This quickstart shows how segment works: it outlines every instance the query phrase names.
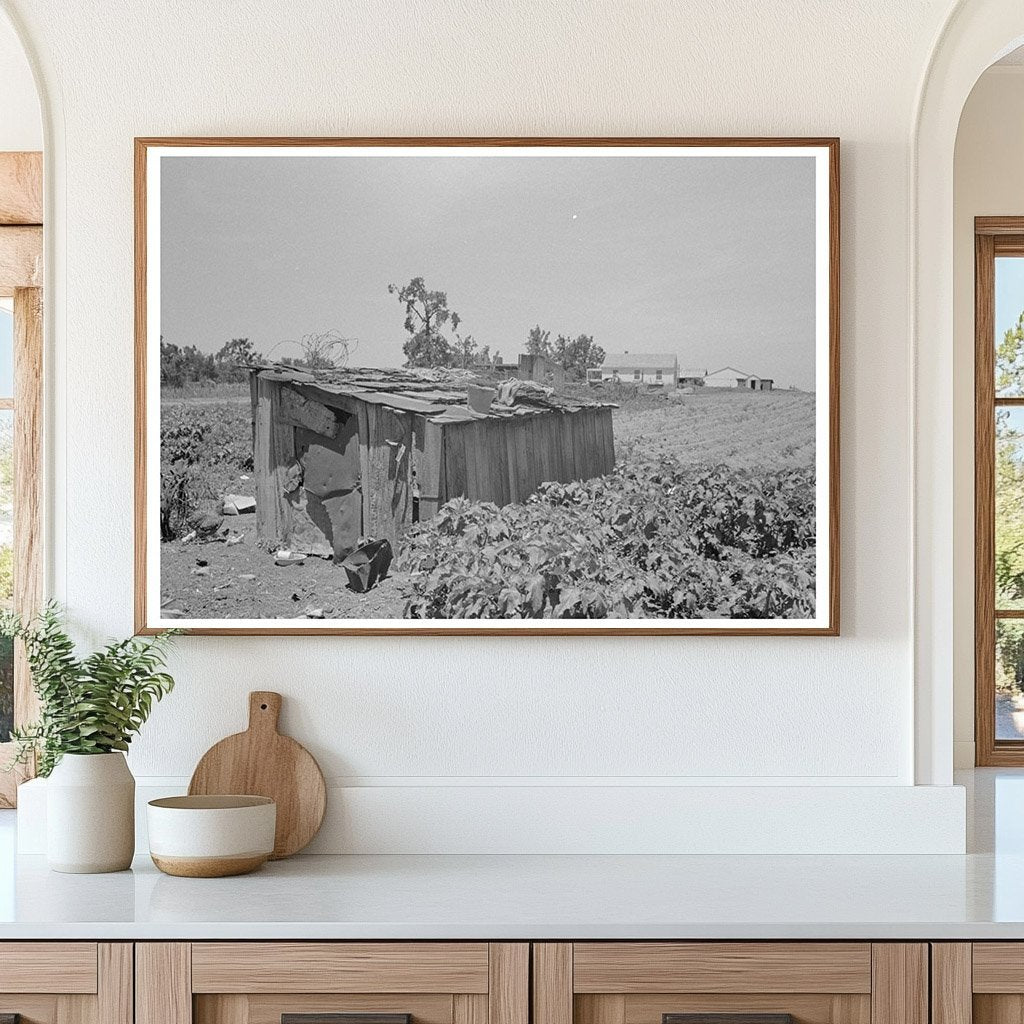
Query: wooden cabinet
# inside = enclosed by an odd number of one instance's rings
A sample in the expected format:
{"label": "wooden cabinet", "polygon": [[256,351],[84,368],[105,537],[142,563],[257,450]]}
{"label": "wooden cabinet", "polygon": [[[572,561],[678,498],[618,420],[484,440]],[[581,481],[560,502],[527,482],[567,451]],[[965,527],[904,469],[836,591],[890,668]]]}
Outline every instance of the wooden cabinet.
{"label": "wooden cabinet", "polygon": [[59,942],[0,942],[0,1018],[10,1017],[24,1024],[132,1024],[132,943]]}
{"label": "wooden cabinet", "polygon": [[1024,1020],[1024,942],[978,942],[974,943],[937,943],[932,945],[933,1009],[934,1024],[1018,1024]]}
{"label": "wooden cabinet", "polygon": [[411,1024],[529,1024],[529,944],[521,943],[449,942],[344,943],[272,942],[213,942],[209,943],[140,943],[136,948],[136,1024],[286,1024],[331,1024],[404,1024],[406,1014]]}
{"label": "wooden cabinet", "polygon": [[22,942],[0,943],[0,1016],[19,1014],[22,1024],[1022,1024],[1024,1020],[1024,943],[718,942],[255,942]]}
{"label": "wooden cabinet", "polygon": [[533,946],[533,1024],[712,1024],[705,1015],[715,1014],[714,1024],[788,1024],[787,1014],[794,1024],[928,1024],[929,950],[924,943],[640,942],[540,943]]}

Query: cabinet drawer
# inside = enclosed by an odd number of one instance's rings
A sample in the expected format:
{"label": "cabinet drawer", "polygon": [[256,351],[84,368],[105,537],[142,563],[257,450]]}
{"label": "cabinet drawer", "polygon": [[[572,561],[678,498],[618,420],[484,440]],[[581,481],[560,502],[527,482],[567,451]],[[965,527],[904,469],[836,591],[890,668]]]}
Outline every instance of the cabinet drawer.
{"label": "cabinet drawer", "polygon": [[192,946],[192,984],[194,993],[349,993],[372,992],[433,993],[484,993],[488,992],[489,952],[487,943],[411,943],[197,943]]}
{"label": "cabinet drawer", "polygon": [[45,993],[90,994],[97,992],[98,975],[97,944],[88,942],[0,942],[0,993]]}
{"label": "cabinet drawer", "polygon": [[888,944],[825,942],[595,942],[591,943],[539,943],[534,946],[533,976],[534,1024],[928,1024],[928,949],[922,943]]}
{"label": "cabinet drawer", "polygon": [[529,946],[524,943],[440,942],[249,942],[143,943],[136,947],[137,1024],[486,1024],[529,1024]]}
{"label": "cabinet drawer", "polygon": [[53,942],[0,942],[0,1017],[19,1017],[22,1024],[132,1024],[132,945],[127,943]]}
{"label": "cabinet drawer", "polygon": [[573,985],[575,993],[650,993],[667,992],[746,993],[871,993],[871,947],[868,943],[576,943],[573,952]]}

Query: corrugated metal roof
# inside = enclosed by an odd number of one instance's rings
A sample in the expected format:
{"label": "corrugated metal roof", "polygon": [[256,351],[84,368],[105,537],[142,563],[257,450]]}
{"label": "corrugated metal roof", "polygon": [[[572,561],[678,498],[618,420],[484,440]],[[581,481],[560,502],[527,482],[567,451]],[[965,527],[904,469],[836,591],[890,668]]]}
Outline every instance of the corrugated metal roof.
{"label": "corrugated metal roof", "polygon": [[676,354],[666,353],[637,353],[628,352],[606,354],[604,361],[601,365],[600,369],[621,370],[649,369],[656,370],[674,370],[677,359]]}

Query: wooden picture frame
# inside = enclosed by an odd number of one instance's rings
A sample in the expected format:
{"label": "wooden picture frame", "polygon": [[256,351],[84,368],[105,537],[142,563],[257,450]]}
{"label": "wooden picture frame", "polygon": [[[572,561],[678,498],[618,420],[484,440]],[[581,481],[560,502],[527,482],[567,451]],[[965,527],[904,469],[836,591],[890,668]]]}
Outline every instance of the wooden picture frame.
{"label": "wooden picture frame", "polygon": [[[135,139],[135,321],[136,357],[135,462],[135,629],[143,635],[174,625],[199,634],[338,635],[775,635],[836,636],[839,632],[840,585],[839,516],[839,140],[835,138],[237,138],[154,138]],[[155,239],[161,237],[161,166],[173,158],[351,156],[511,157],[564,156],[566,160],[591,156],[764,158],[790,156],[813,159],[813,253],[814,281],[813,464],[815,570],[811,578],[813,613],[789,617],[603,618],[342,618],[216,618],[189,610],[189,597],[180,609],[160,587],[160,518],[154,505],[160,485],[157,401],[161,378],[157,358],[164,330],[156,305],[158,288],[163,288]],[[275,447],[273,427],[258,427],[260,395],[277,411],[282,400],[266,396],[273,389],[290,391],[289,431],[311,429],[295,410],[302,405],[315,419],[323,414],[307,399],[314,390],[322,400],[326,391],[310,369],[293,365],[252,372],[253,432],[271,431],[255,445]],[[595,401],[591,427],[581,417],[577,429],[564,434],[578,464],[581,444],[596,452],[592,473],[603,473],[613,439],[604,440],[603,403]],[[439,488],[425,456],[422,470],[413,468],[414,486],[388,498],[427,511],[461,493],[457,484]],[[421,406],[398,404],[394,419],[386,424],[393,462],[429,446],[429,425],[403,434],[409,411],[415,419]],[[265,510],[270,495],[286,494],[280,478],[288,460],[298,460],[287,439],[268,470],[258,455],[254,489],[265,488],[258,507]],[[363,443],[361,493],[363,527],[360,537],[381,535],[368,529],[367,435],[384,429],[362,418],[352,432]],[[358,418],[369,386],[364,378],[353,385],[360,395],[332,400],[333,416]],[[727,367],[719,373],[736,377],[736,387],[771,390],[773,381]],[[268,551],[281,542],[262,511],[258,535]],[[527,431],[522,442],[508,440],[509,459],[525,450],[532,458],[532,434]],[[610,377],[586,376],[597,388],[621,385],[618,369]],[[300,595],[293,613],[311,616],[321,612]],[[540,598],[540,607],[554,612],[559,590]],[[514,481],[499,502],[516,499]],[[572,475],[543,477],[539,469],[532,474],[538,479],[573,479]],[[407,387],[408,379],[400,378],[389,394]],[[682,381],[677,364],[671,383]],[[589,405],[586,394],[571,401]],[[532,477],[522,496],[535,489]]]}

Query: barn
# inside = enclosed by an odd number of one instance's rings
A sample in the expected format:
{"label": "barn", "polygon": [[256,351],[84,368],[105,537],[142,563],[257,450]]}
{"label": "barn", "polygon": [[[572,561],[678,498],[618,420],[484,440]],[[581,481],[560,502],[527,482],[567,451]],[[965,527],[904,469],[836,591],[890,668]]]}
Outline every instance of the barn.
{"label": "barn", "polygon": [[707,374],[703,383],[707,387],[729,388],[764,391],[769,391],[773,389],[774,380],[770,378],[764,378],[741,371],[733,367],[725,367]]}
{"label": "barn", "polygon": [[339,369],[316,371],[279,365],[253,367],[250,372],[258,539],[263,546],[343,559],[364,538],[387,538],[394,545],[411,523],[434,515],[445,502],[459,496],[503,505],[527,499],[542,482],[587,479],[609,473],[615,464],[611,405],[579,397],[565,397],[537,383],[509,380],[486,389],[467,371],[375,369]]}

